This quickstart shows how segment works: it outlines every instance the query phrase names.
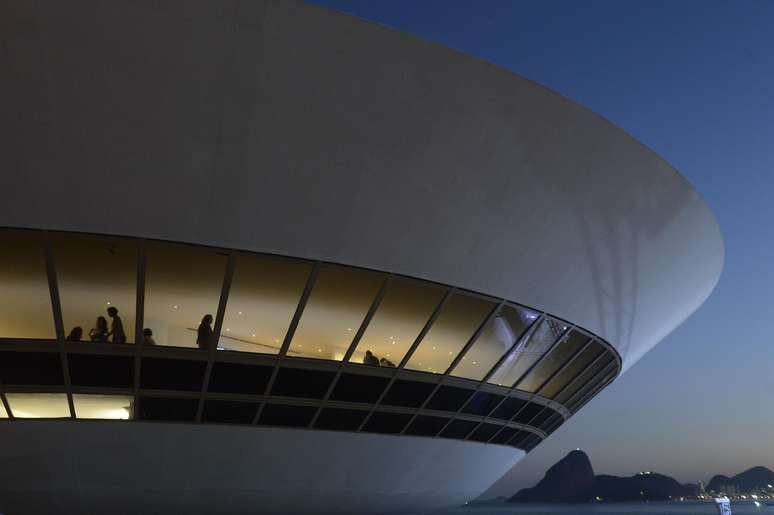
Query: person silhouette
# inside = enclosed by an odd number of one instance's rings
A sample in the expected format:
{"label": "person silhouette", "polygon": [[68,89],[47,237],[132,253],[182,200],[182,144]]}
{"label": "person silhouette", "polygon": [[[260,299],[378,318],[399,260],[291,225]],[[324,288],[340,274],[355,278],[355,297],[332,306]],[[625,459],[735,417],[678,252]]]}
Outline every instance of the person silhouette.
{"label": "person silhouette", "polygon": [[90,340],[93,342],[107,342],[108,334],[107,319],[102,316],[97,317],[95,327],[89,331]]}
{"label": "person silhouette", "polygon": [[375,366],[379,366],[379,360],[370,350],[366,350],[365,356],[362,362],[366,365]]}
{"label": "person silhouette", "polygon": [[142,332],[143,338],[143,344],[146,345],[156,345],[156,343],[153,337],[152,329],[148,328],[144,328]]}
{"label": "person silhouette", "polygon": [[394,363],[387,359],[383,357],[379,359],[379,363],[381,367],[395,368],[396,366]]}
{"label": "person silhouette", "polygon": [[198,347],[201,349],[208,349],[211,342],[213,331],[211,326],[213,319],[212,315],[206,314],[203,318],[198,328],[197,333],[197,338],[196,342]]}
{"label": "person silhouette", "polygon": [[83,331],[82,327],[78,326],[77,326],[75,327],[74,327],[66,338],[66,341],[81,341],[83,335]]}
{"label": "person silhouette", "polygon": [[126,336],[123,327],[121,318],[118,315],[118,309],[112,306],[107,309],[108,316],[112,319],[110,331],[107,336],[112,336],[112,343],[119,343],[121,344],[126,343]]}

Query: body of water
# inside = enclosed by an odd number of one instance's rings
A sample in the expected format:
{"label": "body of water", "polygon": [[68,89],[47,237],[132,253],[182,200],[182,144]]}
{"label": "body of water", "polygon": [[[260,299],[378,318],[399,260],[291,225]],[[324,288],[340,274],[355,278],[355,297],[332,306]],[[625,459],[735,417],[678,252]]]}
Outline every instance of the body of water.
{"label": "body of water", "polygon": [[[469,506],[446,511],[421,513],[421,515],[566,515],[582,514],[623,515],[717,515],[717,509],[714,504],[682,502],[684,503],[620,503],[598,504],[502,504]],[[774,515],[774,506],[767,506],[763,504],[758,507],[751,503],[732,503],[732,515]]]}

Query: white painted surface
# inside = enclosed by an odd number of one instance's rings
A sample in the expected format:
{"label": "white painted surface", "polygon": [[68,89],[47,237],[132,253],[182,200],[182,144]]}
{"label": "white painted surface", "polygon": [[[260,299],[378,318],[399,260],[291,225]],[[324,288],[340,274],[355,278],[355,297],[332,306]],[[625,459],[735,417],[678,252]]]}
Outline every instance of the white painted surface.
{"label": "white painted surface", "polygon": [[[0,204],[0,225],[142,236],[320,259],[411,275],[507,298],[553,313],[603,336],[619,349],[627,368],[696,310],[714,288],[723,266],[723,241],[712,213],[688,183],[658,156],[594,113],[509,72],[414,37],[325,10],[291,2],[263,0],[166,0],[162,2],[16,0],[0,3],[0,129],[3,200]],[[54,489],[35,494],[51,500],[75,485],[107,503],[125,488],[142,488],[149,507],[162,498],[189,507],[208,506],[207,486],[230,489],[235,506],[283,483],[268,477],[293,468],[283,495],[293,502],[300,487],[309,502],[328,507],[328,492],[348,492],[354,510],[425,500],[444,506],[484,489],[519,458],[499,448],[468,444],[422,440],[403,452],[393,445],[370,445],[377,437],[347,434],[304,438],[285,436],[287,446],[259,440],[254,454],[242,452],[255,430],[204,428],[177,426],[164,437],[154,425],[136,431],[79,424],[76,429],[57,429],[31,424],[23,438],[13,424],[2,424],[4,457],[26,458],[31,467],[12,484]],[[82,472],[65,456],[91,446]],[[380,485],[387,470],[397,486],[372,495],[368,482]],[[300,446],[330,437],[336,460],[322,445]],[[223,479],[221,471],[235,469],[229,460],[238,462],[240,474]],[[394,459],[410,456],[415,461],[399,470]],[[164,489],[183,485],[179,500]],[[102,476],[108,486],[88,486]],[[446,456],[446,447],[463,446]]]}
{"label": "white painted surface", "polygon": [[711,292],[723,267],[723,241],[713,215],[691,186],[658,156],[597,115],[533,83],[491,65],[401,33],[329,11],[292,2],[220,0],[170,0],[158,3],[41,0],[33,3],[16,0],[0,5],[3,80],[0,101],[4,200],[0,205],[0,225],[115,233],[201,243],[328,260],[418,276],[515,300],[554,313],[605,337],[622,352],[626,368],[689,316]]}
{"label": "white painted surface", "polygon": [[0,500],[0,513],[27,515],[58,513],[168,514],[173,513],[208,514],[394,513],[459,505],[479,495],[524,456],[523,451],[510,447],[443,439],[236,426],[80,421],[5,421],[0,424]]}

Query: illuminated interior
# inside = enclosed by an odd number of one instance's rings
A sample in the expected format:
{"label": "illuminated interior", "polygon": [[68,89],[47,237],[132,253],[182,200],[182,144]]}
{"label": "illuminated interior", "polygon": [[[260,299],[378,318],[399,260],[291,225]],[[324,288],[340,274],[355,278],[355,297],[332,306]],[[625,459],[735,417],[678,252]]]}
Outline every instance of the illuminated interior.
{"label": "illuminated interior", "polygon": [[136,243],[130,239],[67,234],[55,234],[52,239],[65,334],[70,334],[73,328],[80,327],[83,331],[82,340],[89,341],[91,329],[98,326],[97,317],[105,317],[109,330],[112,322],[106,311],[111,307],[118,309],[126,337],[126,342],[134,342],[135,330],[137,251]]}
{"label": "illuminated interior", "polygon": [[85,419],[96,419],[127,420],[132,418],[134,400],[132,396],[120,395],[102,395],[80,394],[73,394],[73,399],[75,414],[76,418]]}
{"label": "illuminated interior", "polygon": [[0,418],[8,418],[8,415],[6,410],[4,404],[0,403]]}
{"label": "illuminated interior", "polygon": [[12,246],[5,244],[0,255],[0,317],[0,335],[9,338],[25,338],[56,339],[44,256],[44,245],[41,233],[17,230],[3,229],[0,233],[3,242],[13,242]]}
{"label": "illuminated interior", "polygon": [[550,318],[545,318],[530,330],[508,354],[489,380],[493,383],[509,387],[513,385],[539,361],[568,327],[564,324]]}
{"label": "illuminated interior", "polygon": [[290,347],[293,355],[319,359],[342,360],[367,313],[384,279],[383,274],[334,266],[326,266],[321,268],[310,297],[304,311]]}
{"label": "illuminated interior", "polygon": [[5,395],[12,413],[15,418],[70,418],[70,412],[66,393],[6,393]]}
{"label": "illuminated interior", "polygon": [[311,265],[304,262],[271,257],[240,255],[237,259],[221,334],[218,345],[220,349],[255,353],[278,354],[283,342],[311,271]]}
{"label": "illuminated interior", "polygon": [[[620,360],[608,344],[579,328],[541,312],[505,301],[421,280],[321,262],[188,245],[113,237],[6,229],[1,232],[9,243],[0,258],[0,379],[10,411],[0,410],[3,418],[70,418],[70,395],[75,418],[118,420],[173,420],[258,424],[278,425],[327,429],[340,427],[331,413],[351,412],[351,403],[363,403],[346,429],[437,436],[445,427],[428,421],[439,415],[422,415],[414,428],[412,410],[454,412],[489,420],[477,431],[478,423],[463,419],[444,435],[510,445],[529,450],[609,382],[620,371]],[[119,348],[111,334],[92,339],[97,317],[105,317],[105,334],[113,328],[107,309],[117,307],[128,343],[135,342],[137,298],[142,306],[142,327],[150,330],[137,359]],[[197,328],[205,315],[212,315],[211,330],[220,330],[216,354],[197,350]],[[34,352],[3,351],[3,340],[31,340],[47,346]],[[217,363],[230,353],[263,354],[255,364]],[[57,345],[56,312],[52,299],[60,299],[63,345]],[[372,415],[379,403],[409,412]],[[501,390],[497,395],[476,391],[482,380]],[[156,346],[189,347],[158,356]],[[497,437],[488,415],[508,430]],[[208,395],[248,395],[241,401],[204,396]],[[69,393],[27,393],[30,386],[44,392],[50,387]],[[90,394],[72,392],[71,386],[89,388]],[[446,385],[448,374],[461,386]],[[305,406],[292,405],[294,398],[304,399]],[[509,398],[529,393],[528,401]],[[80,335],[70,333],[76,325],[84,330]],[[367,350],[373,355],[365,367]],[[101,394],[91,388],[109,388]],[[206,362],[215,360],[210,373]],[[269,390],[269,377],[277,376]]]}
{"label": "illuminated interior", "polygon": [[487,374],[497,363],[505,353],[509,351],[520,336],[538,318],[538,313],[522,308],[506,305],[488,322],[484,330],[472,346],[451,373],[452,375],[480,381],[484,379]]}
{"label": "illuminated interior", "polygon": [[362,363],[366,351],[370,350],[377,358],[383,358],[397,367],[444,296],[444,289],[434,285],[408,279],[397,278],[390,281],[384,297],[353,354],[351,361]]}
{"label": "illuminated interior", "polygon": [[152,332],[152,337],[157,345],[163,345],[185,347],[197,347],[197,330],[205,314],[210,314],[214,318],[217,311],[226,267],[227,257],[224,253],[196,247],[157,243],[149,243],[146,248],[145,297],[144,328],[149,328]]}
{"label": "illuminated interior", "polygon": [[[496,307],[495,303],[478,297],[458,293],[454,293],[442,310],[439,316],[406,365],[408,369],[424,371],[442,375],[452,363],[456,357],[473,336],[476,331],[484,322],[489,313]],[[478,367],[478,363],[471,360],[471,367]]]}

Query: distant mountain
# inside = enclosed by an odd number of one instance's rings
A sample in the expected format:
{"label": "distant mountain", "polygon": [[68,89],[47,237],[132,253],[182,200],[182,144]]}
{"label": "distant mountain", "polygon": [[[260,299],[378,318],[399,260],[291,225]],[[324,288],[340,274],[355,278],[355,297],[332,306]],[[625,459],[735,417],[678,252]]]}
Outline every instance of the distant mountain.
{"label": "distant mountain", "polygon": [[589,491],[593,488],[595,478],[593,469],[587,455],[581,451],[572,451],[564,458],[551,467],[546,473],[544,478],[534,487],[521,490],[508,501],[510,502],[575,502],[587,500]]}
{"label": "distant mountain", "polygon": [[672,478],[657,473],[644,473],[629,477],[619,477],[608,475],[595,475],[588,456],[583,451],[572,451],[548,470],[544,478],[534,487],[521,490],[508,501],[511,502],[587,502],[598,498],[609,501],[662,500],[693,494],[693,488],[681,484]]}
{"label": "distant mountain", "polygon": [[757,466],[731,477],[720,475],[714,476],[707,485],[707,490],[719,492],[724,491],[727,486],[735,486],[741,492],[749,492],[758,489],[766,489],[769,484],[774,484],[774,472],[765,467]]}
{"label": "distant mountain", "polygon": [[641,474],[630,477],[619,477],[607,475],[600,475],[595,477],[594,485],[589,500],[598,497],[604,500],[615,501],[650,500],[667,500],[678,497],[691,495],[693,491],[689,486],[683,485],[672,478],[661,474],[653,473]]}

